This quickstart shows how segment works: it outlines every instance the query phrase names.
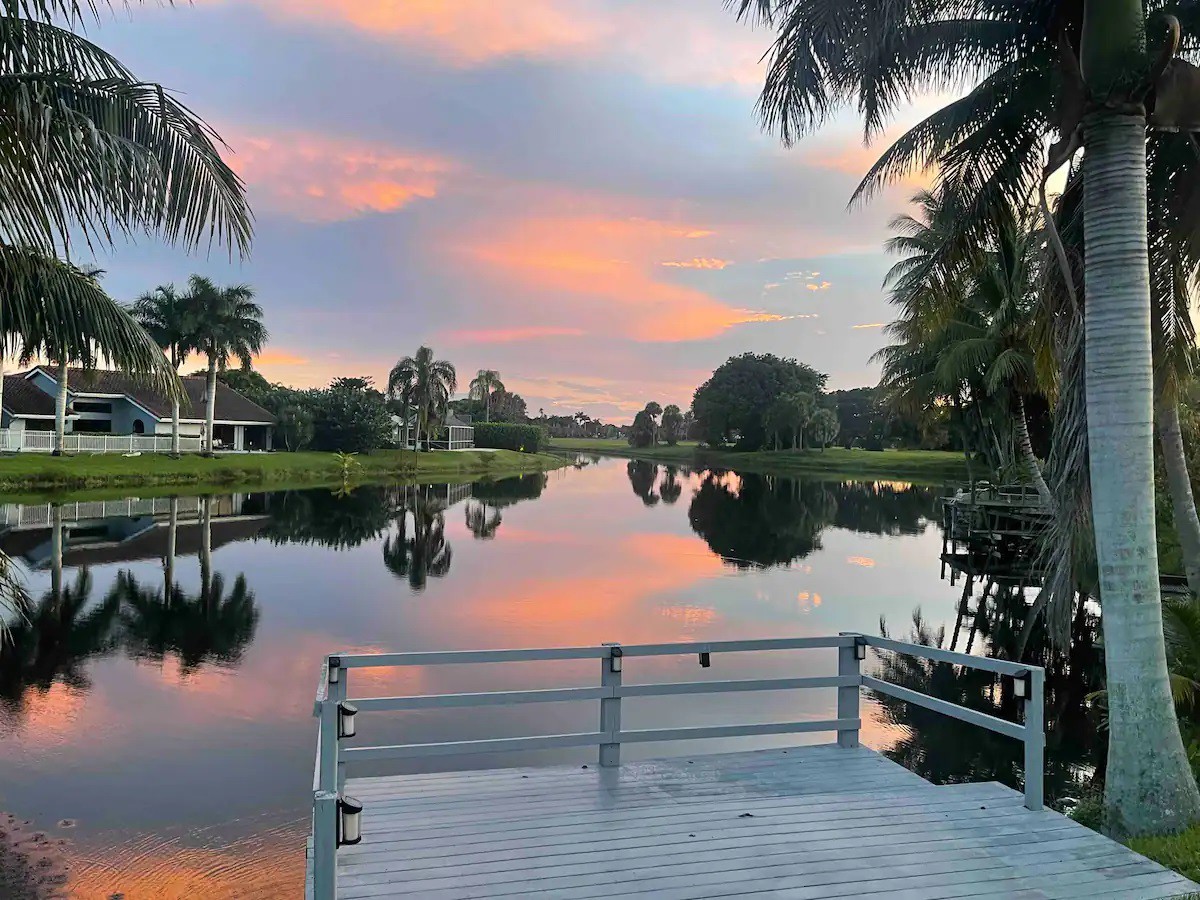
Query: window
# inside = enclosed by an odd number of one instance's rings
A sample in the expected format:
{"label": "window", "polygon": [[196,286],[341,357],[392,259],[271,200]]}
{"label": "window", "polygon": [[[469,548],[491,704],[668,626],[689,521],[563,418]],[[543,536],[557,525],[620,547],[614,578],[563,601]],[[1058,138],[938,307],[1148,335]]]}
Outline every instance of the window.
{"label": "window", "polygon": [[[111,419],[75,419],[72,425],[72,431],[76,433],[101,433],[106,434],[111,433],[112,429]],[[53,422],[50,427],[53,428]]]}
{"label": "window", "polygon": [[145,433],[145,423],[140,419],[135,419],[132,425],[133,433],[140,435]]}
{"label": "window", "polygon": [[112,411],[112,403],[107,401],[76,400],[73,404],[74,411],[78,413],[97,413],[111,415]]}

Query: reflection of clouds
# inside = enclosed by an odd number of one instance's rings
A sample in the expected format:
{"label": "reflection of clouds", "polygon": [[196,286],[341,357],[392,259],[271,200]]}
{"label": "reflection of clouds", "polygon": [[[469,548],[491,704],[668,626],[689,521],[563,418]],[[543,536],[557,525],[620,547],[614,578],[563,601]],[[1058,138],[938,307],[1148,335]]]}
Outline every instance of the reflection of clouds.
{"label": "reflection of clouds", "polygon": [[863,556],[848,556],[845,561],[851,565],[867,568],[873,568],[876,564],[875,560],[869,557]]}
{"label": "reflection of clouds", "polygon": [[822,602],[822,598],[819,593],[806,591],[802,591],[797,594],[797,602],[802,612],[808,612],[820,606]]}
{"label": "reflection of clouds", "polygon": [[56,681],[45,691],[31,687],[22,699],[23,708],[21,714],[11,715],[5,709],[3,718],[7,737],[16,738],[24,748],[45,750],[66,745],[80,731],[94,734],[101,730],[111,711],[105,704],[90,697],[87,692]]}

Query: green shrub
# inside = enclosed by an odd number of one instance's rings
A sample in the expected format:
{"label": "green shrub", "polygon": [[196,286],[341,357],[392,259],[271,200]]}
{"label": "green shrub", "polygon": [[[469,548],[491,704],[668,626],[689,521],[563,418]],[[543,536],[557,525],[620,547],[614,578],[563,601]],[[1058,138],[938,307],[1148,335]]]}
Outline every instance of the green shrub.
{"label": "green shrub", "polygon": [[476,448],[495,449],[506,449],[529,453],[537,453],[545,444],[547,439],[544,431],[540,426],[506,423],[474,423],[474,439]]}

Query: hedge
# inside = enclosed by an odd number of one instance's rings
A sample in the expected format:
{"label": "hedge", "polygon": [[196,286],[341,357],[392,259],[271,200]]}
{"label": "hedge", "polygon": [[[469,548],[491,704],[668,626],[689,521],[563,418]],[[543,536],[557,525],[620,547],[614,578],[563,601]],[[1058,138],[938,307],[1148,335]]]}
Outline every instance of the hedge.
{"label": "hedge", "polygon": [[474,441],[477,448],[507,449],[530,453],[536,453],[547,443],[546,432],[540,426],[505,423],[474,423]]}

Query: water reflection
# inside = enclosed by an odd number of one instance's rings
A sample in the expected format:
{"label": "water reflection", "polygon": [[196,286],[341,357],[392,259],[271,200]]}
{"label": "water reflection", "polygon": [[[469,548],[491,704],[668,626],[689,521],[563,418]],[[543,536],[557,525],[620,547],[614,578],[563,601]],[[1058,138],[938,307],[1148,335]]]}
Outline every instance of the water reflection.
{"label": "water reflection", "polygon": [[452,548],[446,543],[445,530],[444,501],[417,488],[408,498],[404,508],[396,518],[396,530],[385,538],[382,551],[384,563],[388,570],[398,578],[406,579],[413,591],[424,590],[429,577],[444,577],[451,570]]}

